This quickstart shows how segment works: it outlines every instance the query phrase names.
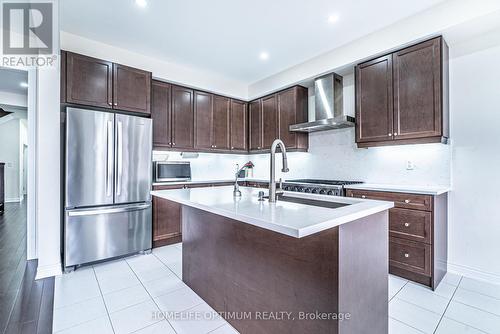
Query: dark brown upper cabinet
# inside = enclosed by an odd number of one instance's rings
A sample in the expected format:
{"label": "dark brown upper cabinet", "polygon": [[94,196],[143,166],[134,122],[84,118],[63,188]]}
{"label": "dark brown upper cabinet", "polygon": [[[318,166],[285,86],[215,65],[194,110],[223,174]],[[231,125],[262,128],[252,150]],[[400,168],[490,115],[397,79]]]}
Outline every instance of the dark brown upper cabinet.
{"label": "dark brown upper cabinet", "polygon": [[398,51],[386,56],[356,66],[356,141],[359,147],[427,143],[439,142],[446,143],[449,135],[448,78],[448,47],[441,36]]}
{"label": "dark brown upper cabinet", "polygon": [[213,115],[213,95],[208,93],[194,91],[194,116],[195,114],[194,123],[194,148],[199,149],[209,149],[213,147],[212,141],[212,137]]}
{"label": "dark brown upper cabinet", "polygon": [[213,148],[217,150],[230,150],[230,99],[222,96],[214,95],[213,100],[213,119],[212,130],[213,128],[212,140]]}
{"label": "dark brown upper cabinet", "polygon": [[263,131],[262,108],[262,100],[258,99],[249,103],[249,147],[250,151],[255,151],[263,149]]}
{"label": "dark brown upper cabinet", "polygon": [[62,51],[62,59],[61,98],[63,103],[71,103],[104,108],[143,113],[149,114],[151,101],[151,73],[149,72],[82,55],[70,52]]}
{"label": "dark brown upper cabinet", "polygon": [[104,108],[113,108],[113,64],[110,62],[77,54],[70,52],[65,52],[66,56],[61,59],[66,60],[66,64],[62,64],[65,69],[66,77],[62,81],[65,85],[65,102],[92,106]]}
{"label": "dark brown upper cabinet", "polygon": [[178,149],[190,149],[194,148],[194,94],[193,90],[185,87],[173,85],[172,88],[172,111],[171,115],[172,119],[172,147]]}
{"label": "dark brown upper cabinet", "polygon": [[279,138],[284,142],[287,149],[306,150],[308,149],[308,133],[289,132],[289,126],[294,124],[307,122],[308,116],[308,92],[307,88],[300,86],[295,86],[277,93],[278,105],[279,134]]}
{"label": "dark brown upper cabinet", "polygon": [[383,141],[392,139],[393,131],[393,90],[392,67],[392,55],[387,55],[362,64],[356,67],[356,119],[357,123],[356,132],[356,140],[358,143]]}
{"label": "dark brown upper cabinet", "polygon": [[278,121],[277,100],[277,94],[272,95],[267,97],[262,98],[262,102],[263,136],[263,148],[267,150],[270,148],[275,139],[279,137]]}
{"label": "dark brown upper cabinet", "polygon": [[231,99],[230,106],[230,146],[232,151],[248,151],[248,140],[247,132],[248,134],[247,111],[247,103],[242,101]]}
{"label": "dark brown upper cabinet", "polygon": [[151,109],[151,82],[152,78],[150,72],[145,71],[118,64],[113,64],[113,107],[117,109],[134,112],[146,113],[149,114]]}
{"label": "dark brown upper cabinet", "polygon": [[171,85],[160,81],[153,80],[152,85],[152,92],[151,115],[153,122],[153,146],[156,148],[170,148],[172,145],[172,139],[171,135],[172,131],[171,112]]}

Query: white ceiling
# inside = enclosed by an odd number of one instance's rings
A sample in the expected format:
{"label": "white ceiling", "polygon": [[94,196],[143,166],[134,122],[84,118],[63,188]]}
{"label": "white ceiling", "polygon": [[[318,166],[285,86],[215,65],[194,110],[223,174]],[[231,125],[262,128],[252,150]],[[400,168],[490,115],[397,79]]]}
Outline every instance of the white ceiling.
{"label": "white ceiling", "polygon": [[0,68],[0,91],[17,94],[26,95],[27,93],[27,88],[21,87],[20,85],[22,82],[27,83],[28,81],[28,76],[26,71],[11,69],[4,68]]}
{"label": "white ceiling", "polygon": [[[256,0],[249,1],[237,0],[148,0],[147,8],[139,8],[133,0],[65,0],[61,2],[61,29],[67,32],[164,60],[218,73],[229,78],[239,80],[249,84],[279,72],[435,5],[443,0],[361,0],[351,1],[329,0]],[[268,61],[260,61],[259,54],[264,51],[270,55]],[[340,18],[336,23],[330,24],[327,18],[333,14]]]}

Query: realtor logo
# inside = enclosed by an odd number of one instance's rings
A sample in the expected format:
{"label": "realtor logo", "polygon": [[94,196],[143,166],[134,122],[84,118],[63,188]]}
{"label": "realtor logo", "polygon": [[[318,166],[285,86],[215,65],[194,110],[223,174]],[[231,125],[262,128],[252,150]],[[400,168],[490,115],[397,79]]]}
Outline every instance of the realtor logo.
{"label": "realtor logo", "polygon": [[53,50],[53,4],[50,2],[2,2],[3,52],[4,55],[29,55],[52,54]]}

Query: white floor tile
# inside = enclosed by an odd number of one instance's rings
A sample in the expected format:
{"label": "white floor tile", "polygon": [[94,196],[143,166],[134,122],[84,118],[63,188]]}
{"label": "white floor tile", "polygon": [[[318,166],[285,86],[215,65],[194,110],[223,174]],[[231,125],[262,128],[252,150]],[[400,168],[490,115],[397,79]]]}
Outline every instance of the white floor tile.
{"label": "white floor tile", "polygon": [[486,295],[495,298],[500,299],[500,285],[498,285],[465,277],[464,277],[460,284],[460,288],[466,289],[472,291]]}
{"label": "white floor tile", "polygon": [[208,333],[226,324],[226,321],[206,303],[202,303],[202,304],[181,313],[177,319],[168,319],[177,334],[203,334]]}
{"label": "white floor tile", "polygon": [[453,273],[449,272],[448,271],[442,281],[443,282],[454,286],[458,286],[462,277],[463,276]]}
{"label": "white floor tile", "polygon": [[108,293],[120,290],[134,286],[140,284],[140,282],[132,270],[128,271],[118,271],[114,273],[108,273],[104,275],[97,274],[99,286],[103,294],[108,294]]}
{"label": "white floor tile", "polygon": [[170,270],[172,270],[177,277],[181,279],[182,279],[182,262],[180,261],[176,262],[172,262],[167,265],[168,266]]}
{"label": "white floor tile", "polygon": [[106,315],[107,313],[102,297],[99,297],[91,299],[72,305],[60,308],[54,310],[53,329],[54,332],[60,331],[98,318]]}
{"label": "white floor tile", "polygon": [[412,283],[408,283],[397,295],[397,299],[398,298],[421,307],[437,314],[442,315],[444,312],[450,300],[439,295],[438,295],[428,288],[418,285]]}
{"label": "white floor tile", "polygon": [[424,333],[420,331],[401,322],[392,318],[389,318],[389,334],[421,334]]}
{"label": "white floor tile", "polygon": [[454,293],[457,288],[458,287],[444,282],[442,281],[439,285],[434,292],[436,294],[448,299],[451,299]]}
{"label": "white floor tile", "polygon": [[172,270],[169,269],[166,265],[162,264],[161,263],[161,267],[152,267],[148,269],[142,269],[138,271],[133,270],[137,276],[142,282],[146,282],[159,279],[164,278],[171,276],[175,276],[175,275]]}
{"label": "white floor tile", "polygon": [[389,275],[388,283],[389,285],[388,292],[389,290],[389,300],[391,300],[408,282],[408,280],[392,275]]}
{"label": "white floor tile", "polygon": [[54,308],[58,308],[67,306],[100,296],[101,295],[95,275],[92,268],[81,273],[76,272],[58,277],[55,281],[54,300]]}
{"label": "white floor tile", "polygon": [[103,295],[104,299],[108,312],[112,313],[125,308],[144,302],[151,299],[148,293],[142,285],[143,284],[139,284],[132,287],[120,290]]}
{"label": "white floor tile", "polygon": [[425,333],[433,333],[437,326],[441,317],[440,315],[417,306],[402,300],[396,297],[389,303],[389,316],[395,319],[421,331]]}
{"label": "white floor tile", "polygon": [[90,321],[61,331],[56,334],[87,334],[91,333],[100,334],[114,334],[108,315]]}
{"label": "white floor tile", "polygon": [[441,321],[439,326],[435,333],[436,334],[484,334],[485,332],[479,330],[464,324],[458,322],[448,318],[444,317]]}
{"label": "white floor tile", "polygon": [[231,326],[232,325],[227,324],[218,328],[211,332],[209,333],[212,334],[238,334],[240,333]]}
{"label": "white floor tile", "polygon": [[126,271],[130,270],[130,269],[126,261],[122,259],[111,261],[110,261],[97,264],[93,266],[95,271],[97,275],[106,273],[107,272],[113,272],[122,271]]}
{"label": "white floor tile", "polygon": [[170,276],[165,277],[151,281],[143,282],[146,289],[153,298],[172,292],[176,290],[182,289],[187,287],[178,277],[171,273]]}
{"label": "white floor tile", "polygon": [[500,316],[500,300],[492,297],[468,290],[463,289],[459,287],[454,295],[453,300],[494,314]]}
{"label": "white floor tile", "polygon": [[182,261],[182,252],[180,249],[173,245],[169,245],[169,246],[160,247],[153,250],[153,254],[157,256],[163,263],[168,265],[169,263]]}
{"label": "white floor tile", "polygon": [[134,271],[137,272],[145,271],[154,268],[164,267],[165,266],[156,256],[152,254],[147,254],[149,255],[139,255],[131,257],[126,259],[127,262]]}
{"label": "white floor tile", "polygon": [[179,249],[182,250],[182,243],[177,243],[179,244],[175,244],[174,246]]}
{"label": "white floor tile", "polygon": [[135,332],[133,333],[136,334],[176,334],[175,332],[169,323],[165,320],[159,322],[142,329]]}
{"label": "white floor tile", "polygon": [[495,315],[478,309],[458,302],[452,301],[447,309],[445,313],[445,317],[449,318],[470,326],[486,332],[492,334],[496,334],[500,333],[500,317]]}
{"label": "white floor tile", "polygon": [[166,312],[181,312],[194,307],[204,302],[198,295],[189,288],[184,288],[161,296],[155,299],[155,301],[159,307],[161,311]]}
{"label": "white floor tile", "polygon": [[111,320],[116,334],[132,333],[133,332],[151,325],[159,321],[159,319],[154,317],[154,313],[159,311],[156,305],[153,301],[150,300],[143,303],[132,306],[110,314]]}

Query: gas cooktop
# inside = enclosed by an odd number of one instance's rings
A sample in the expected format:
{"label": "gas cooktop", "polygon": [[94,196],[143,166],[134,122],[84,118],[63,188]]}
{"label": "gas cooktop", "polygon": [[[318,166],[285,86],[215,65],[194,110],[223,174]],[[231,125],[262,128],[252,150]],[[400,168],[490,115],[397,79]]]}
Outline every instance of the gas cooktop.
{"label": "gas cooktop", "polygon": [[352,184],[364,183],[359,181],[344,181],[334,180],[312,179],[296,179],[294,180],[288,180],[283,183],[283,190],[289,191],[318,194],[326,195],[339,196],[345,196],[344,186]]}
{"label": "gas cooktop", "polygon": [[296,179],[294,180],[288,180],[284,183],[295,183],[308,184],[319,185],[319,184],[324,185],[345,186],[343,185],[359,184],[364,182],[356,181],[347,181],[333,180],[313,179]]}

